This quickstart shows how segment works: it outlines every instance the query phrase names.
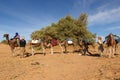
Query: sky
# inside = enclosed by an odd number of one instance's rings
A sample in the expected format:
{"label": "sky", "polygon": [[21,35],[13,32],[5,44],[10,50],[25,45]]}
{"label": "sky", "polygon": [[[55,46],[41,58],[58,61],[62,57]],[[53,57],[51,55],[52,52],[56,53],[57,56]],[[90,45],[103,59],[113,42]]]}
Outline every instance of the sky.
{"label": "sky", "polygon": [[76,19],[83,13],[87,13],[88,17],[88,24],[87,26],[89,31],[98,35],[96,36],[102,36],[103,38],[109,34],[110,33],[112,33],[120,36],[120,0],[0,0],[0,41],[5,40],[5,38],[3,38],[3,34],[8,33],[9,34],[11,39],[15,34],[17,32],[21,35],[19,36],[24,36],[26,40],[31,40],[30,35],[33,32],[40,29],[45,27],[51,25],[51,23],[56,23],[62,18],[67,16],[65,15],[70,15],[75,19]]}

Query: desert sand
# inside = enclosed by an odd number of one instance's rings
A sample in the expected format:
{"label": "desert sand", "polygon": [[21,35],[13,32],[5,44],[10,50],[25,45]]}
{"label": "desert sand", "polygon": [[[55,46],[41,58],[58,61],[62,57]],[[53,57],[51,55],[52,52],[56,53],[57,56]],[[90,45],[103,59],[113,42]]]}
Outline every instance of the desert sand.
{"label": "desert sand", "polygon": [[[77,54],[79,53],[73,53],[63,54],[59,52],[57,53],[52,54],[52,56],[48,51],[47,55],[44,56],[43,54],[37,54],[33,56],[30,56],[23,58],[18,57],[20,56],[14,57],[13,58],[10,49],[10,48],[8,45],[0,44],[0,80],[120,80],[120,47],[117,48],[117,54],[115,58],[100,57],[96,55],[97,56],[81,56]],[[90,50],[93,54],[96,54],[97,52],[97,48],[93,49],[92,47]],[[26,52],[28,53],[32,53],[28,45],[26,48]],[[54,47],[56,48],[54,49],[56,52],[60,50],[59,49],[58,47]],[[72,46],[71,48],[68,50],[72,50]],[[104,54],[105,55],[106,55],[105,51]],[[19,51],[16,52],[20,53]]]}

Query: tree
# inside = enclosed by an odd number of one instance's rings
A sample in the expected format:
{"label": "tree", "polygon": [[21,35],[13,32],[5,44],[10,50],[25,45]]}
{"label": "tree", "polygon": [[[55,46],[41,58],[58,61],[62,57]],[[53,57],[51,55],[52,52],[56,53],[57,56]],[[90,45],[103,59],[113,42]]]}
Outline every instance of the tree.
{"label": "tree", "polygon": [[75,30],[75,26],[76,26],[74,23],[75,20],[69,15],[66,16],[66,17],[59,20],[58,25],[57,32],[59,33],[59,37],[61,40],[65,40],[67,38],[74,38],[75,36],[74,37],[73,31]]}
{"label": "tree", "polygon": [[92,39],[96,36],[94,35],[90,32],[87,30],[87,23],[88,25],[87,19],[88,17],[86,13],[84,13],[80,15],[78,19],[74,19],[69,15],[65,16],[67,17],[62,18],[57,22],[59,23],[54,24],[56,23],[52,23],[51,25],[41,29],[41,30],[36,31],[31,34],[31,38],[36,37],[44,39],[42,38],[46,37],[48,39],[53,38],[57,38],[62,41],[63,41],[68,38],[77,39],[81,38],[86,39]]}

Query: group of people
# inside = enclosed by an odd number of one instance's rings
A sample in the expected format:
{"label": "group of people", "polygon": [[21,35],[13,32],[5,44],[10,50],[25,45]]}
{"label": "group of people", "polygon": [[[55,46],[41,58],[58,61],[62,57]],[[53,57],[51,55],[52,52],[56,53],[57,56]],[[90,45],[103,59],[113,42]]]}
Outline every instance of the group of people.
{"label": "group of people", "polygon": [[[97,40],[98,48],[98,52],[100,55],[101,57],[103,55],[104,47],[103,45],[104,43],[102,39],[102,37],[98,36]],[[88,52],[89,55],[93,55],[91,54],[93,53],[89,52],[89,43],[87,41],[83,40],[82,42],[84,46],[83,50],[84,54],[82,55],[86,55]],[[92,46],[93,46],[93,45],[92,44]]]}
{"label": "group of people", "polygon": [[[21,48],[22,53],[26,52],[25,51],[26,41],[24,37],[21,37],[20,39],[20,34],[19,36],[18,32],[16,32],[14,38],[15,39],[17,40],[18,47],[19,45]],[[98,41],[97,42],[99,46],[98,47],[98,51],[101,57],[102,55],[104,50],[103,45],[102,37],[98,37]],[[85,42],[87,41],[83,40],[84,48],[83,52],[84,50],[84,54],[82,55],[86,55],[86,53],[89,53],[91,55],[93,54],[89,52],[88,49],[89,47],[88,46],[89,44]],[[40,40],[35,38],[35,39],[32,40],[32,43],[36,43],[34,44],[39,43],[42,41]],[[53,43],[56,43],[56,40],[53,40]],[[70,43],[71,43],[71,42],[70,41]],[[54,45],[53,44],[53,46],[54,46]]]}
{"label": "group of people", "polygon": [[104,50],[104,48],[103,44],[105,43],[107,47],[105,48],[107,48],[106,51],[108,54],[109,52],[108,56],[109,58],[114,57],[115,57],[117,47],[118,41],[114,36],[111,32],[105,39],[105,41],[103,42],[101,37],[98,37],[98,45],[99,43],[98,51],[100,54],[101,57]]}

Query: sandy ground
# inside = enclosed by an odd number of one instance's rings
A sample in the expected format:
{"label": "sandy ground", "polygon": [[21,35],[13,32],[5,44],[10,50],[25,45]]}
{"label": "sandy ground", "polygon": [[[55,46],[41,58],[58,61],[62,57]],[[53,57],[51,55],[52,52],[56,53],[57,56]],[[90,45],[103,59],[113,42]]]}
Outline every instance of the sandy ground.
{"label": "sandy ground", "polygon": [[[76,53],[73,54],[73,53],[66,54],[56,53],[52,55],[49,53],[45,56],[42,54],[38,54],[24,58],[20,58],[19,56],[15,57],[12,57],[12,56],[9,46],[7,45],[0,44],[0,80],[120,80],[120,46],[117,50],[117,54],[115,58],[110,58],[94,56],[81,56]],[[92,47],[90,51],[94,54],[98,53],[97,52],[97,48],[93,49],[92,50]],[[29,53],[31,53],[30,49],[27,47],[26,46],[28,54]],[[59,50],[56,46],[55,51],[56,52],[60,51]],[[72,51],[72,47],[68,49]],[[19,51],[18,52],[19,54]],[[104,54],[105,56],[105,53]]]}

